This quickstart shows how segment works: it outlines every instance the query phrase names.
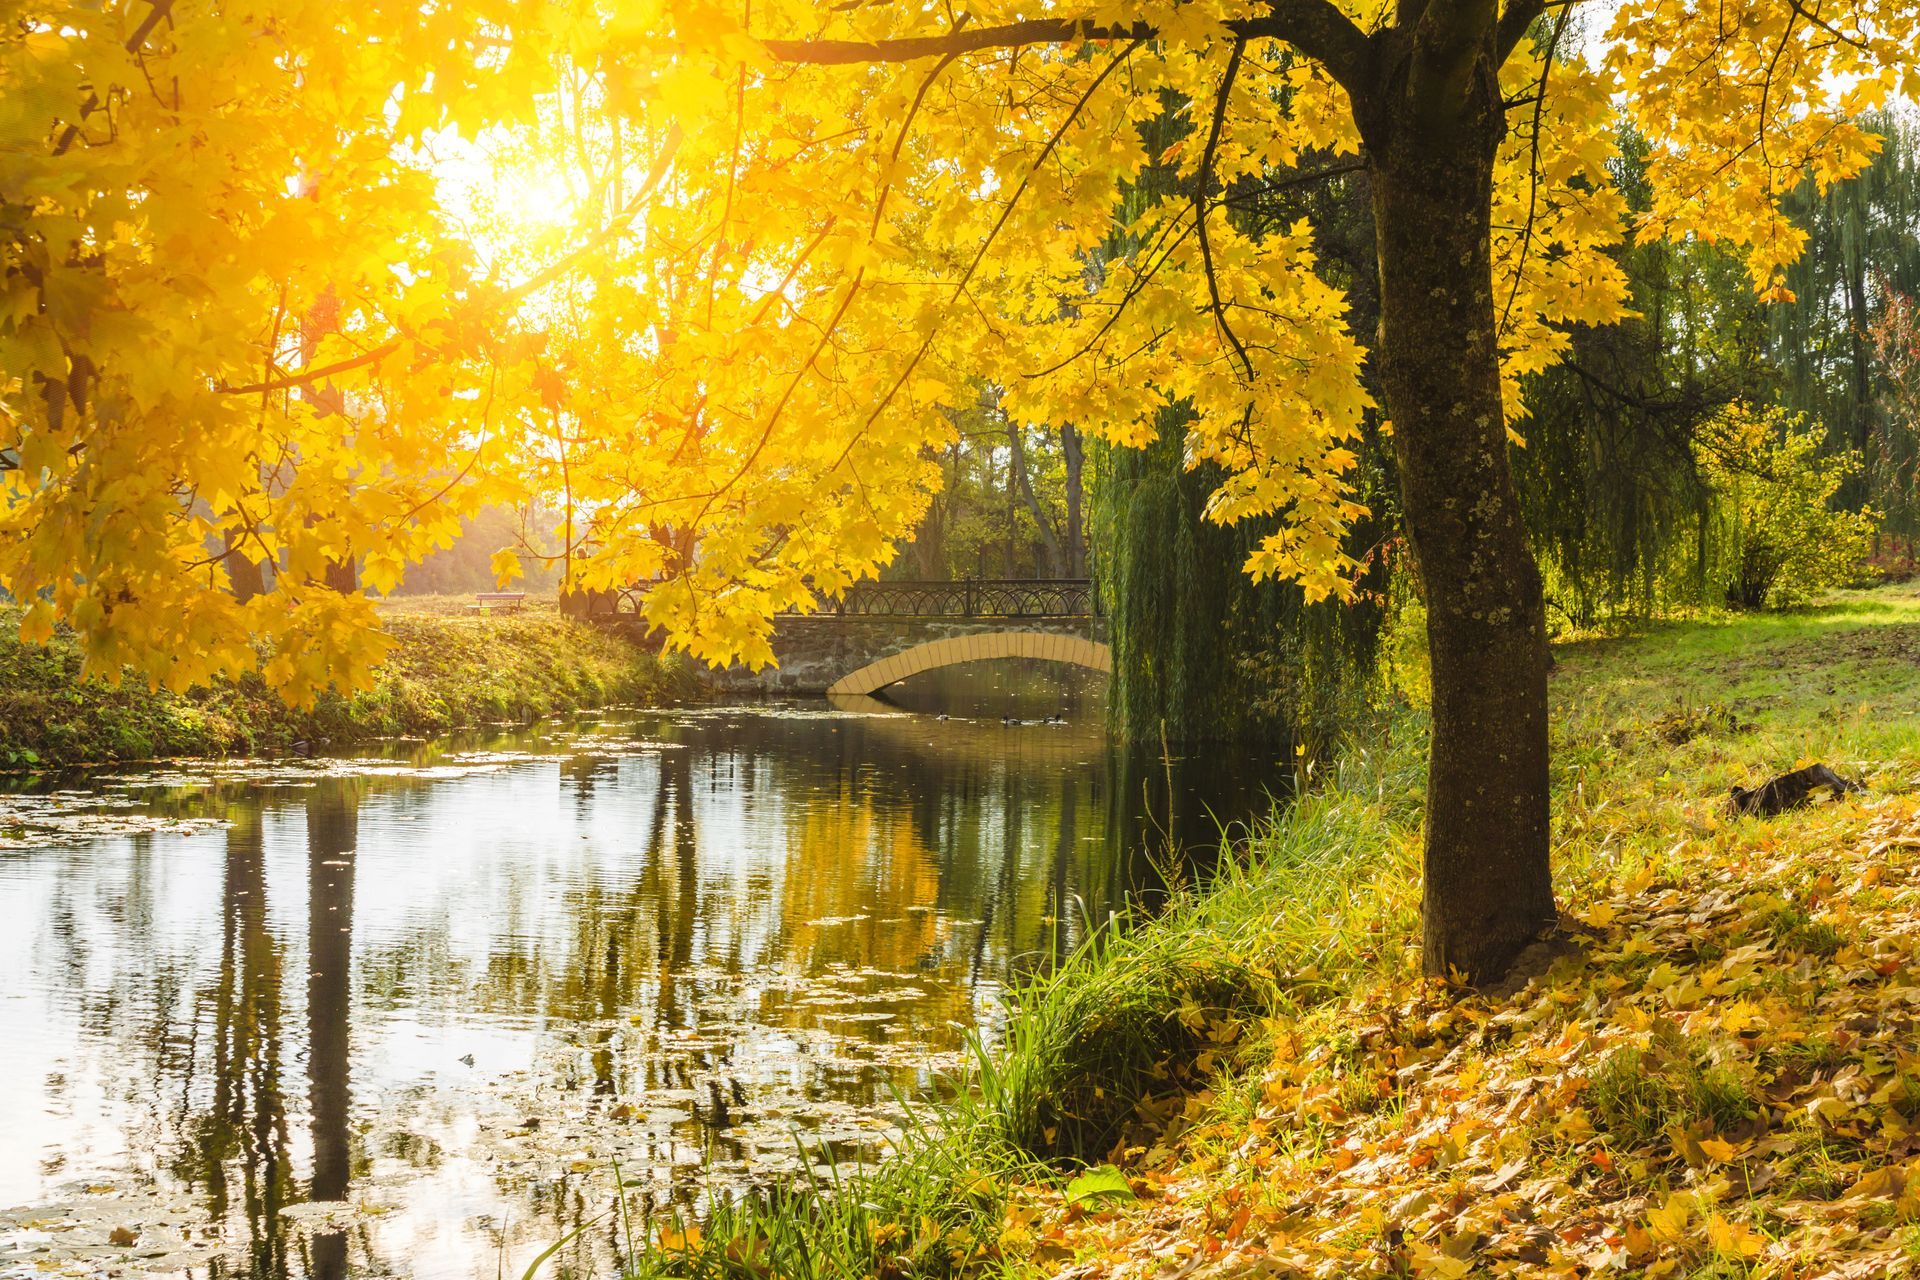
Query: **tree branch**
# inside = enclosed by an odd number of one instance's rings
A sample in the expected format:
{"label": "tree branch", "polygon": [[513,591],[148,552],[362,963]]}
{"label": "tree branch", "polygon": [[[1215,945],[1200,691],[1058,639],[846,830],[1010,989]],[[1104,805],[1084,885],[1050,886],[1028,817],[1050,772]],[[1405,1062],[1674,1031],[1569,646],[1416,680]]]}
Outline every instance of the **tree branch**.
{"label": "tree branch", "polygon": [[1231,326],[1220,292],[1207,225],[1208,189],[1213,178],[1215,157],[1230,97],[1244,49],[1244,40],[1236,40],[1234,44],[1216,96],[1209,132],[1195,182],[1194,200],[1196,225],[1213,315],[1221,332],[1238,356],[1248,380],[1253,381],[1255,374],[1248,351]]}
{"label": "tree branch", "polygon": [[1568,20],[1570,11],[1563,8],[1556,20],[1544,57],[1534,107],[1530,145],[1528,210],[1515,260],[1512,286],[1495,333],[1504,337],[1525,274],[1526,260],[1536,220],[1540,182],[1540,149],[1548,82]]}
{"label": "tree branch", "polygon": [[[910,61],[923,58],[1038,45],[1110,41],[1144,42],[1160,37],[1150,22],[1105,24],[1089,19],[1035,19],[926,36],[908,36],[869,41],[836,39],[768,39],[761,43],[779,61],[818,66]],[[1350,92],[1357,91],[1370,59],[1370,39],[1329,0],[1272,0],[1267,15],[1226,23],[1227,28],[1238,40],[1273,39],[1285,42],[1321,64]]]}
{"label": "tree branch", "polygon": [[[151,0],[151,7],[148,13],[124,42],[124,47],[128,53],[138,55],[148,38],[161,21],[169,17],[174,0]],[[55,156],[64,155],[77,140],[81,126],[78,121],[67,125],[55,143],[53,150]],[[82,120],[101,107],[102,103],[97,95],[90,92],[81,107],[80,116]]]}
{"label": "tree branch", "polygon": [[1533,22],[1543,15],[1549,5],[1543,0],[1510,0],[1504,12],[1500,15],[1496,33],[1496,59],[1498,65],[1503,65],[1531,29]]}

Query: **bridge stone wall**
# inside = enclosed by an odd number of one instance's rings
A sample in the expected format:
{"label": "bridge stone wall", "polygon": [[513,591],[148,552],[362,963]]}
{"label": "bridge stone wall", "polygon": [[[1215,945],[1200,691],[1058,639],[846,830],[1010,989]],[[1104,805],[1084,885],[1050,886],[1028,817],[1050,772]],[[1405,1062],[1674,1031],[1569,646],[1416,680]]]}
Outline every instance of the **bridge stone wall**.
{"label": "bridge stone wall", "polygon": [[[1105,643],[1105,620],[1080,617],[994,618],[851,616],[822,614],[777,618],[772,644],[779,664],[755,673],[740,664],[721,671],[702,671],[704,686],[718,693],[780,695],[821,694],[850,674],[922,644],[954,638],[1012,632],[1039,635],[1062,635]],[[629,618],[619,620],[639,631]]]}

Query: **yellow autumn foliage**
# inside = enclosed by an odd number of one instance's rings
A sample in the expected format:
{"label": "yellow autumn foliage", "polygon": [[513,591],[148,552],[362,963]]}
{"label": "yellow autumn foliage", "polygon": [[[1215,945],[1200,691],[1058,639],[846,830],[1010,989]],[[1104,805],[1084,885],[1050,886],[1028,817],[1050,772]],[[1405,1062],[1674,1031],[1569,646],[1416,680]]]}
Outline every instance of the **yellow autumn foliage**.
{"label": "yellow autumn foliage", "polygon": [[[1225,468],[1212,517],[1284,516],[1247,569],[1297,579],[1313,597],[1344,591],[1352,568],[1341,551],[1367,352],[1303,222],[1253,235],[1225,203],[1304,164],[1359,163],[1361,130],[1321,53],[1274,33],[1295,10],[1379,42],[1386,9],[1318,0],[1155,0],[1133,8],[988,0],[967,10],[786,0],[486,0],[462,5],[6,0],[0,44],[0,587],[29,604],[23,635],[75,627],[95,672],[179,686],[252,666],[257,636],[274,644],[266,676],[291,699],[366,682],[385,647],[361,588],[387,589],[485,504],[563,499],[580,518],[570,545],[517,549],[562,560],[577,589],[660,580],[644,608],[675,642],[712,663],[769,661],[770,616],[879,571],[925,510],[953,417],[985,379],[1020,423],[1071,423],[1121,445],[1145,441],[1170,403],[1192,406],[1186,454]],[[1908,53],[1920,21],[1911,3],[1875,0],[1829,15],[1771,0],[1628,2],[1589,50],[1574,50],[1564,11],[1509,7],[1509,20],[1538,19],[1500,72],[1509,125],[1496,167],[1492,252],[1507,423],[1524,437],[1522,379],[1561,357],[1569,324],[1619,317],[1626,287],[1608,251],[1626,235],[1706,236],[1741,248],[1758,289],[1775,291],[1800,242],[1776,201],[1808,172],[1823,186],[1860,169],[1876,145],[1848,117],[1920,86]],[[1612,182],[1616,108],[1651,139],[1654,203],[1637,228]],[[1193,126],[1182,143],[1149,156],[1137,125],[1172,110]],[[1119,203],[1155,164],[1201,197]],[[1048,39],[940,43],[1048,23]],[[820,41],[856,41],[848,58],[819,61]]]}

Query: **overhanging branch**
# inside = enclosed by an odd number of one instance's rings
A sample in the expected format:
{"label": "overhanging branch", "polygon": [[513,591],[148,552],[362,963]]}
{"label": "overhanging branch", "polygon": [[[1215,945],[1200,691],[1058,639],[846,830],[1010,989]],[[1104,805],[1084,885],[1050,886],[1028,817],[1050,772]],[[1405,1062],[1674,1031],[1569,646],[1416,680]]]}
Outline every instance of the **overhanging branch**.
{"label": "overhanging branch", "polygon": [[1215,157],[1228,107],[1229,100],[1244,51],[1244,40],[1234,44],[1216,96],[1208,135],[1195,183],[1194,200],[1196,225],[1212,311],[1217,327],[1237,355],[1248,381],[1253,381],[1256,375],[1246,347],[1232,328],[1218,282],[1207,225],[1209,190],[1213,177]]}
{"label": "overhanging branch", "polygon": [[1553,9],[1569,9],[1582,0],[1511,0],[1498,22],[1496,37],[1496,54],[1499,65],[1503,65],[1531,29],[1534,21]]}
{"label": "overhanging branch", "polygon": [[[902,62],[926,58],[1038,45],[1114,41],[1143,42],[1159,38],[1159,32],[1150,22],[1103,23],[1088,19],[1032,19],[925,36],[907,36],[870,41],[835,39],[772,39],[761,42],[777,61],[825,66]],[[1226,23],[1227,30],[1239,40],[1272,39],[1283,41],[1321,64],[1350,92],[1355,92],[1363,79],[1370,55],[1370,39],[1329,0],[1274,0],[1265,15]]]}

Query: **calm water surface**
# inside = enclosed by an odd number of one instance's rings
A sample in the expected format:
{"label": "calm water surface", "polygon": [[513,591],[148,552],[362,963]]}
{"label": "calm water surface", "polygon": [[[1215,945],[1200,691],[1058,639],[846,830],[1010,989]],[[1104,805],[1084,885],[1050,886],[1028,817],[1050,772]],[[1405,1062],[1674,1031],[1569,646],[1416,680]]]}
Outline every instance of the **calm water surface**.
{"label": "calm water surface", "polygon": [[479,1277],[519,1273],[544,1246],[585,1222],[595,1224],[549,1266],[585,1270],[618,1262],[626,1234],[602,1223],[618,1173],[640,1218],[790,1175],[805,1161],[863,1158],[881,1149],[900,1098],[937,1097],[976,1029],[991,1039],[1007,985],[1073,947],[1088,925],[1156,884],[1146,848],[1217,839],[1218,823],[1263,809],[1270,778],[1208,761],[1137,767],[1111,757],[1099,731],[1098,689],[997,663],[940,683],[901,688],[897,707],[851,712],[810,704],[622,712],[480,742],[405,745],[353,760],[184,764],[33,787],[0,801],[0,1273]]}

